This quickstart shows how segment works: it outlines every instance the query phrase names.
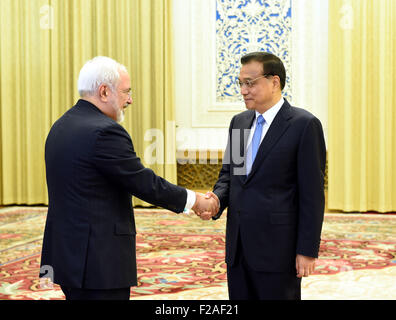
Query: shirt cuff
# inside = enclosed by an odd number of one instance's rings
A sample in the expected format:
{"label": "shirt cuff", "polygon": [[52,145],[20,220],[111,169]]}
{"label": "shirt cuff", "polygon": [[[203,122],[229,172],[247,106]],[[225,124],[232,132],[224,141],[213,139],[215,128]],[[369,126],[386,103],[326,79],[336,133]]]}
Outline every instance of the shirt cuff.
{"label": "shirt cuff", "polygon": [[188,189],[186,189],[187,193],[187,199],[184,211],[182,212],[188,213],[190,209],[194,206],[196,200],[196,196],[195,192],[192,191]]}

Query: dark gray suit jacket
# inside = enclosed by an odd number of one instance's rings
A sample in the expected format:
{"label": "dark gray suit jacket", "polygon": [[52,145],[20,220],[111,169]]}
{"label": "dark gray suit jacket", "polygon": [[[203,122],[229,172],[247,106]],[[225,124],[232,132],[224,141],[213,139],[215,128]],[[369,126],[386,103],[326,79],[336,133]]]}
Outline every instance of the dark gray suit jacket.
{"label": "dark gray suit jacket", "polygon": [[175,212],[182,212],[186,203],[187,193],[185,189],[170,183],[158,176],[150,169],[144,167],[136,154],[130,137],[124,128],[108,117],[92,104],[84,100],[80,101],[53,124],[46,141],[45,155],[49,205],[43,243],[41,265],[50,265],[53,269],[55,283],[69,287],[95,289],[123,288],[137,284],[136,249],[136,231],[131,196],[133,195],[147,202],[166,208]]}

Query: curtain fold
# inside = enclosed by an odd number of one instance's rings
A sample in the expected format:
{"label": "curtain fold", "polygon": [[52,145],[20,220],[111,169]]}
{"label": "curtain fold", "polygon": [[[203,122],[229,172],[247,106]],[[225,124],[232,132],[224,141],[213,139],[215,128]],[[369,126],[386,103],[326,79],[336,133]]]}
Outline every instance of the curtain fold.
{"label": "curtain fold", "polygon": [[[147,0],[133,2],[132,10],[133,18],[140,27],[133,30],[134,45],[137,51],[142,53],[140,57],[135,56],[132,60],[132,71],[131,78],[140,80],[132,84],[134,103],[126,116],[137,123],[140,127],[131,128],[134,140],[141,142],[135,148],[142,161],[146,166],[151,168],[158,174],[173,183],[177,183],[176,150],[175,139],[176,141],[175,119],[173,74],[172,59],[172,34],[171,30],[172,16],[172,0]],[[134,198],[134,205],[145,205],[149,204]]]}
{"label": "curtain fold", "polygon": [[[176,183],[176,162],[169,164],[159,161],[145,163],[144,152],[150,142],[144,141],[146,131],[155,127],[172,141],[176,138],[173,129],[167,123],[174,120],[173,91],[171,60],[171,46],[172,36],[168,27],[171,20],[171,0],[1,0],[0,21],[0,124],[0,205],[17,204],[48,204],[45,175],[44,150],[45,139],[52,124],[78,100],[77,81],[79,70],[86,61],[97,55],[108,55],[126,66],[131,76],[134,103],[127,109],[123,125],[132,137],[136,151],[146,165],[168,180]],[[163,158],[168,154],[176,157],[171,143],[157,150]]]}
{"label": "curtain fold", "polygon": [[2,0],[0,14],[0,35],[1,39],[0,58],[0,89],[1,145],[0,149],[1,167],[1,204],[18,203],[44,203],[46,199],[46,188],[43,174],[44,170],[43,144],[49,127],[50,119],[50,85],[49,75],[50,71],[49,54],[50,37],[48,32],[42,32],[41,27],[47,27],[49,23],[45,15],[45,9],[48,5],[49,1],[12,1]]}
{"label": "curtain fold", "polygon": [[392,0],[330,0],[329,5],[329,150],[329,195],[328,208],[346,211],[372,211],[385,212],[396,211],[396,134],[396,95],[394,91],[396,83],[395,65],[396,57],[394,52],[396,41],[396,3]]}

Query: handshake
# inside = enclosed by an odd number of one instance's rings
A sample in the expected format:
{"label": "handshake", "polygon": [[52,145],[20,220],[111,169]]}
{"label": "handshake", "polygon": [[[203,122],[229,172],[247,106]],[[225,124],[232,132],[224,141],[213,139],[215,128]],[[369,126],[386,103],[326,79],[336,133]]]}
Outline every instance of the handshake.
{"label": "handshake", "polygon": [[220,207],[220,203],[218,197],[212,192],[208,192],[205,194],[200,193],[196,192],[196,200],[194,206],[191,208],[195,213],[198,216],[203,220],[208,220],[210,219],[218,213]]}

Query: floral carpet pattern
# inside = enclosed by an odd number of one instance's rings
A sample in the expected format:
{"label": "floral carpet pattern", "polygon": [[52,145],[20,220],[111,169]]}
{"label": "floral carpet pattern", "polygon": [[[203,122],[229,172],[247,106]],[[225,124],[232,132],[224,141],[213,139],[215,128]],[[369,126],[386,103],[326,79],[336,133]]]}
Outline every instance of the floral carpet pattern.
{"label": "floral carpet pattern", "polygon": [[[137,231],[138,287],[131,287],[131,299],[141,300],[168,299],[197,300],[228,299],[226,273],[226,265],[224,261],[225,215],[217,221],[202,221],[194,215],[176,214],[166,210],[152,209],[135,209],[135,216]],[[396,215],[364,214],[332,214],[325,214],[320,251],[315,274],[302,280],[302,298],[307,300],[336,299],[396,299]],[[0,300],[50,300],[65,299],[58,285],[38,279],[42,239],[47,211],[47,207],[7,207],[0,210]]]}

